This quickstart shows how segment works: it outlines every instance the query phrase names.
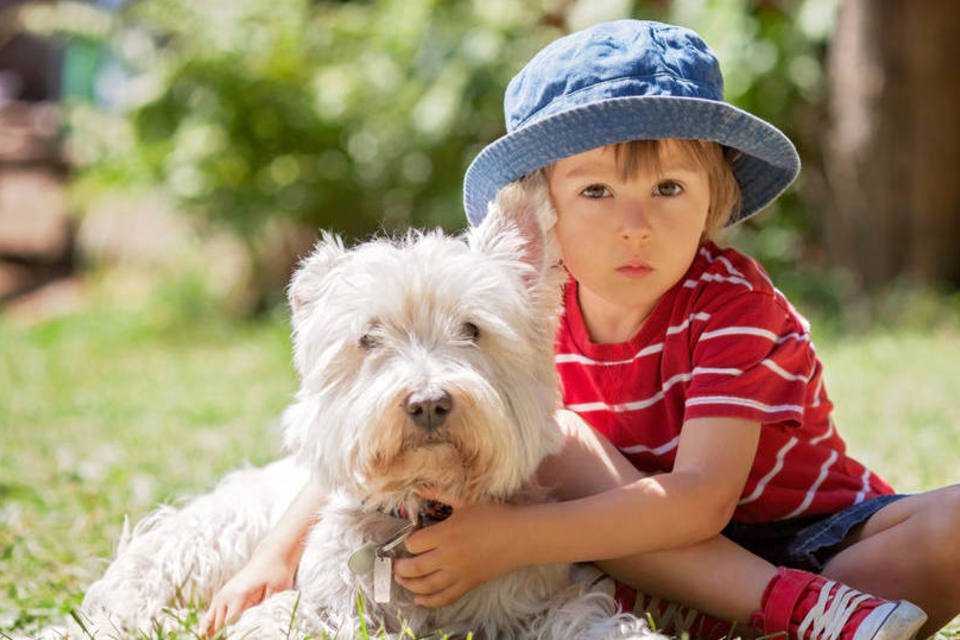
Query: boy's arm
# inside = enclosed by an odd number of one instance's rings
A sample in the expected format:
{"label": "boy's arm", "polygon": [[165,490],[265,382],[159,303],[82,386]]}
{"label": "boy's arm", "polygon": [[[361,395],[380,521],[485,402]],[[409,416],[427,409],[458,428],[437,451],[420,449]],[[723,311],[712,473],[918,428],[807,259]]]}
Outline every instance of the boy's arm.
{"label": "boy's arm", "polygon": [[275,593],[292,588],[297,568],[303,552],[307,535],[317,520],[319,510],[324,505],[326,493],[312,477],[306,483],[274,527],[258,545],[244,567],[236,574],[216,593],[205,614],[206,633],[211,635],[224,625],[234,623],[243,611]]}
{"label": "boy's arm", "polygon": [[[396,561],[395,572],[401,584],[417,594],[417,602],[426,606],[439,606],[453,602],[474,587],[520,566],[610,559],[645,552],[689,545],[718,535],[731,518],[753,462],[759,437],[760,423],[734,418],[702,418],[688,421],[683,427],[672,472],[633,480],[627,484],[590,496],[562,502],[518,507],[491,503],[454,506],[454,513],[448,520],[411,535],[405,546],[418,557]],[[588,458],[582,457],[573,467],[576,476],[583,473],[624,475],[600,459],[591,471]],[[549,463],[563,465],[564,453]],[[583,484],[582,478],[574,477],[570,482]]]}

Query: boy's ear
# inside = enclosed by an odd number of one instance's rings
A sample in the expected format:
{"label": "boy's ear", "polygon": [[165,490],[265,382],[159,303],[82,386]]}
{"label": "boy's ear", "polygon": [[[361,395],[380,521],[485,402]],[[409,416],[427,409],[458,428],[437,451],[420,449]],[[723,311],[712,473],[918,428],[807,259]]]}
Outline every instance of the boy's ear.
{"label": "boy's ear", "polygon": [[[487,215],[478,227],[474,228],[469,235],[469,244],[475,250],[513,260],[519,259],[533,270],[528,272],[534,281],[539,281],[545,269],[552,267],[556,260],[551,242],[546,241],[548,236],[552,238],[552,228],[556,218],[550,201],[545,178],[538,172],[530,176],[504,186],[497,194],[495,201],[489,204]],[[543,232],[546,227],[548,235]]]}
{"label": "boy's ear", "polygon": [[316,243],[310,254],[301,260],[292,278],[287,290],[288,299],[292,312],[295,317],[307,306],[316,301],[320,296],[323,290],[323,284],[325,277],[347,253],[341,237],[322,230],[320,240]]}

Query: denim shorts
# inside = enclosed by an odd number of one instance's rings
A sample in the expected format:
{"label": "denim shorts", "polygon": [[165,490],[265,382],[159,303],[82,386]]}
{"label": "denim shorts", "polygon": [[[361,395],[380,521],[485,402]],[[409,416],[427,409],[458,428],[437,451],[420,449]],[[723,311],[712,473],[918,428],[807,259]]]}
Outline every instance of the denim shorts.
{"label": "denim shorts", "polygon": [[827,562],[840,550],[840,546],[853,528],[863,523],[883,507],[906,496],[901,494],[879,496],[865,500],[836,513],[764,523],[747,524],[733,521],[723,530],[722,535],[773,564],[820,573]]}

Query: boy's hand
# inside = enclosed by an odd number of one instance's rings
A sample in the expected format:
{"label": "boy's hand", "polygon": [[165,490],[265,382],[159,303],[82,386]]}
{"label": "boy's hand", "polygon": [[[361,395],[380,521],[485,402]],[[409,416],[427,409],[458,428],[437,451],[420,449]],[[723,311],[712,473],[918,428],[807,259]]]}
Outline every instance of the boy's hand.
{"label": "boy's hand", "polygon": [[268,549],[258,548],[247,564],[224,585],[214,596],[206,612],[201,627],[208,637],[216,634],[219,629],[226,625],[233,624],[245,610],[259,603],[275,593],[293,588],[297,566],[285,561],[283,556]]}
{"label": "boy's hand", "polygon": [[394,575],[399,584],[415,594],[415,602],[420,606],[439,607],[453,603],[470,590],[523,564],[519,559],[516,528],[518,508],[493,502],[466,504],[440,496],[423,496],[429,499],[436,499],[453,507],[453,514],[444,521],[416,532],[406,540],[405,546],[415,557],[395,560]]}

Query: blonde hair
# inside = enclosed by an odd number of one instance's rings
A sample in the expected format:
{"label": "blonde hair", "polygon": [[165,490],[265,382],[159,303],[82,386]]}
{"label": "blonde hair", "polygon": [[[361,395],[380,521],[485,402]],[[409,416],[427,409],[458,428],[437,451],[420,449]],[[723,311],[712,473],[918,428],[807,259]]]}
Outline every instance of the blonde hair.
{"label": "blonde hair", "polygon": [[[710,202],[703,238],[707,238],[725,226],[742,203],[740,189],[732,170],[731,163],[739,152],[711,141],[691,139],[668,139],[678,151],[706,171],[708,178],[710,193]],[[663,147],[668,140],[634,140],[610,145],[614,150],[615,162],[623,180],[629,179],[642,169],[652,170],[657,173],[661,172],[660,160]]]}

